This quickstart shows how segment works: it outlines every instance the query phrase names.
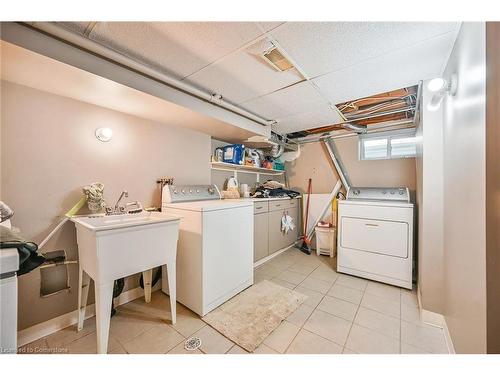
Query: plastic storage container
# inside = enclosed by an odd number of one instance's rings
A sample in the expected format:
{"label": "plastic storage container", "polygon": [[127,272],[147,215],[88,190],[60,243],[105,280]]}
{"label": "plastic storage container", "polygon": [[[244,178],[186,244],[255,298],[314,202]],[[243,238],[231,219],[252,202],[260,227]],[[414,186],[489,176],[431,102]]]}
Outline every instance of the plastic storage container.
{"label": "plastic storage container", "polygon": [[336,227],[318,227],[318,225],[315,229],[316,239],[316,249],[317,255],[328,255],[333,258],[336,254]]}
{"label": "plastic storage container", "polygon": [[245,146],[241,144],[232,144],[234,145],[229,145],[224,147],[223,150],[223,161],[227,163],[237,164],[242,165],[244,164]]}
{"label": "plastic storage container", "polygon": [[285,170],[285,166],[283,162],[280,160],[275,160],[273,164],[273,169],[276,170],[283,171]]}

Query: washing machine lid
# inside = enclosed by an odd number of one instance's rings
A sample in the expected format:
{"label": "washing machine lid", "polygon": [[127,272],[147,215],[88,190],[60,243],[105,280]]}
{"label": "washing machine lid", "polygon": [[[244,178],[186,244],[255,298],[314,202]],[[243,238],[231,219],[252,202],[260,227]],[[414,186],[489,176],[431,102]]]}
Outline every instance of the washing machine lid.
{"label": "washing machine lid", "polygon": [[253,206],[253,202],[247,200],[239,199],[218,199],[220,200],[198,201],[187,202],[173,203],[165,203],[162,205],[162,209],[169,208],[181,210],[203,212],[221,210],[226,210],[243,207]]}

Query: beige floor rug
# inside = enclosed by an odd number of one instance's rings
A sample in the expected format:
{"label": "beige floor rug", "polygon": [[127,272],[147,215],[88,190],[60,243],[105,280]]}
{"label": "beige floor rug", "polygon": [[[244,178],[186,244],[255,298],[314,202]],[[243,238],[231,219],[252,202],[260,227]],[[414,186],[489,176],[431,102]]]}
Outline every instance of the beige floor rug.
{"label": "beige floor rug", "polygon": [[277,328],[281,322],[299,307],[305,300],[307,296],[269,281],[265,280],[247,289],[208,314],[202,319],[208,324],[225,336],[249,352],[253,352],[273,330]]}

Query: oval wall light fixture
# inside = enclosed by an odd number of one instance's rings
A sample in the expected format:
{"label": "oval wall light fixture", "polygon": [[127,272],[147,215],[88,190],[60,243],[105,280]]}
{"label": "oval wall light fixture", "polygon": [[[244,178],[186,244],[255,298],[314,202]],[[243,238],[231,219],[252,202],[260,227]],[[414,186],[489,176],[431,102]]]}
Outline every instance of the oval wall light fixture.
{"label": "oval wall light fixture", "polygon": [[107,142],[111,140],[113,135],[113,132],[111,128],[103,127],[99,128],[98,127],[95,131],[95,135],[97,139],[103,142]]}
{"label": "oval wall light fixture", "polygon": [[447,84],[446,80],[442,78],[434,78],[429,81],[427,86],[430,91],[434,92],[438,92],[446,88]]}
{"label": "oval wall light fixture", "polygon": [[427,87],[430,91],[435,93],[432,97],[427,106],[427,109],[431,111],[437,111],[440,107],[445,95],[455,96],[457,92],[458,88],[458,77],[456,73],[453,73],[448,81],[442,78],[435,78],[429,81]]}

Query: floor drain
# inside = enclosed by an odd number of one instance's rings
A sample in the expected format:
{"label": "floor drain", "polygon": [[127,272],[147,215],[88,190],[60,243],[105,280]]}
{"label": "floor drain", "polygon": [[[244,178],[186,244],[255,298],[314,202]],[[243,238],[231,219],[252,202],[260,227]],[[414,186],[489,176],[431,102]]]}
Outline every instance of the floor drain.
{"label": "floor drain", "polygon": [[195,337],[191,337],[185,341],[185,349],[191,351],[197,350],[201,345],[201,341],[199,338]]}

